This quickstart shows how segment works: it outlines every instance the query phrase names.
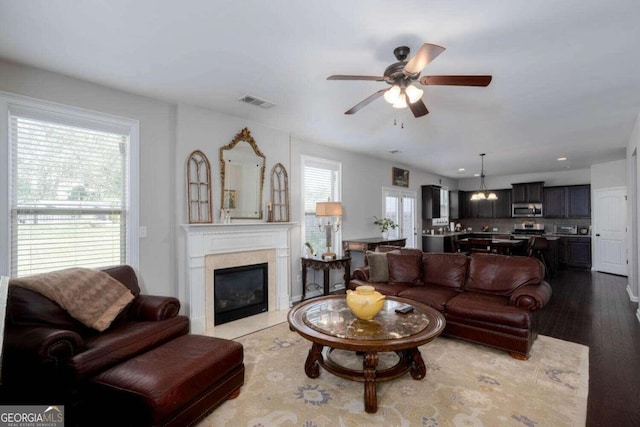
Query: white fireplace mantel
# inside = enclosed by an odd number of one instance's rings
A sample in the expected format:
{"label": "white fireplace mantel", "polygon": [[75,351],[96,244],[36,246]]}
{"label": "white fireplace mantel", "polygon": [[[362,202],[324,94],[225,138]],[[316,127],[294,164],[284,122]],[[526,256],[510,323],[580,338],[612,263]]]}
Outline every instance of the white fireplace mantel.
{"label": "white fireplace mantel", "polygon": [[262,223],[206,224],[186,224],[182,226],[186,234],[186,249],[187,275],[186,288],[179,293],[187,298],[192,333],[204,333],[207,329],[207,310],[205,292],[206,275],[205,258],[210,255],[249,252],[270,249],[276,252],[275,271],[275,295],[273,307],[277,310],[283,310],[289,308],[290,298],[290,232],[292,228],[297,227],[297,223]]}

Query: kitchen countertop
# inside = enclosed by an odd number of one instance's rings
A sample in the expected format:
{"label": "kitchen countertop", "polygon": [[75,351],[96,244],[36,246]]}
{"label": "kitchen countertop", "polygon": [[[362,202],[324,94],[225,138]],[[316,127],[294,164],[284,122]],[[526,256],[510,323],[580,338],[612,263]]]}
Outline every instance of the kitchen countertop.
{"label": "kitchen countertop", "polygon": [[[441,234],[429,234],[425,233],[421,235],[424,237],[440,238],[456,236],[466,236],[471,234],[478,235],[485,235],[489,236],[494,235],[516,235],[511,232],[490,232],[470,231],[452,232],[448,231]],[[541,236],[555,240],[563,237],[580,238],[591,239],[591,235],[562,234],[555,233],[546,233]],[[522,236],[527,237],[521,234],[517,236]]]}

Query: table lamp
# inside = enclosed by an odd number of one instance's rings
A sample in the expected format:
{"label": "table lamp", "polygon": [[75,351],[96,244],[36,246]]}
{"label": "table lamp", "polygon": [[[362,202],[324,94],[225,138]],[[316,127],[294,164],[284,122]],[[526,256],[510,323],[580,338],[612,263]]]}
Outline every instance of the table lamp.
{"label": "table lamp", "polygon": [[[331,250],[332,242],[332,233],[337,232],[340,226],[340,219],[343,213],[342,205],[341,202],[317,202],[316,207],[316,215],[319,219],[319,227],[320,229],[324,228],[326,235],[326,252],[321,255],[324,260],[328,258],[335,259],[337,254]],[[332,223],[332,217],[336,218],[334,223]]]}

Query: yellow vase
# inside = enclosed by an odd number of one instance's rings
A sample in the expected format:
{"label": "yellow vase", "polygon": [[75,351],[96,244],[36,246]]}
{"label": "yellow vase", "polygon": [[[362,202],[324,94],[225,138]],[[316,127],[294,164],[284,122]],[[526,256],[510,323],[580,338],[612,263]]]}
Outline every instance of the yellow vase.
{"label": "yellow vase", "polygon": [[347,294],[346,298],[347,304],[356,317],[363,320],[371,320],[376,316],[383,307],[385,296],[376,291],[373,286],[363,285],[357,287],[355,291],[347,290]]}

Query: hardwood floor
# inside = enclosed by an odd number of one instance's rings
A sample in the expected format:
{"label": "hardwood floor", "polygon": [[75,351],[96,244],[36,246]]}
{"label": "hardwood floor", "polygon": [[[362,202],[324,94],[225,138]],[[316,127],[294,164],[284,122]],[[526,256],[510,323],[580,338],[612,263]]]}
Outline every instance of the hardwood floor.
{"label": "hardwood floor", "polygon": [[589,389],[587,419],[587,426],[638,426],[640,422],[640,405],[637,398],[640,394],[640,324],[636,316],[637,304],[630,301],[626,288],[628,278],[608,274],[576,270],[561,270],[557,276],[549,281],[553,289],[552,299],[539,318],[539,333],[545,335],[589,346]]}

